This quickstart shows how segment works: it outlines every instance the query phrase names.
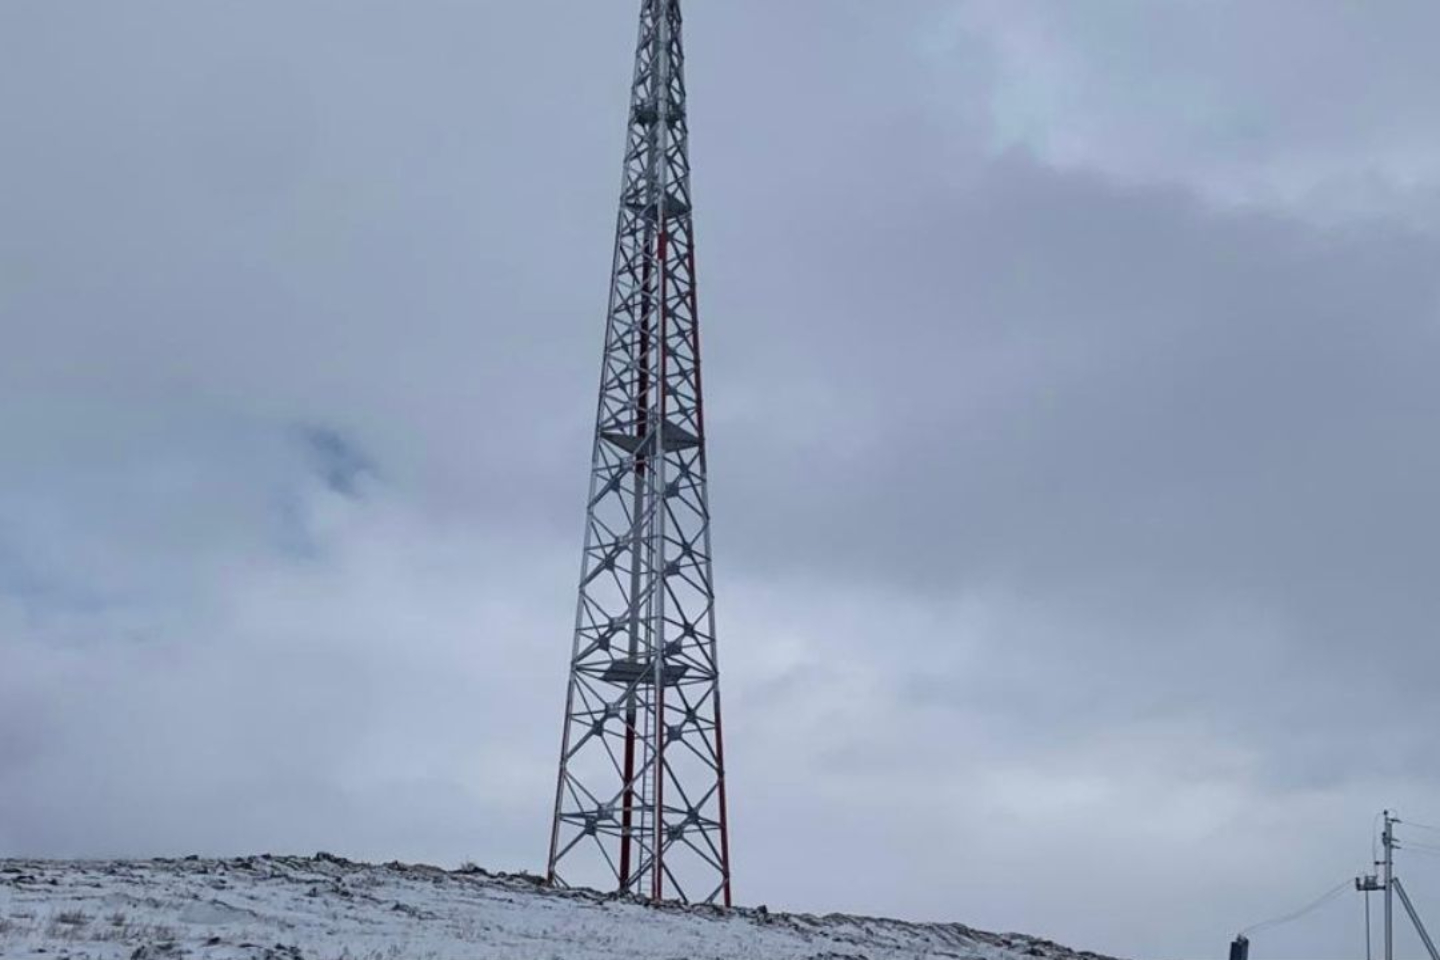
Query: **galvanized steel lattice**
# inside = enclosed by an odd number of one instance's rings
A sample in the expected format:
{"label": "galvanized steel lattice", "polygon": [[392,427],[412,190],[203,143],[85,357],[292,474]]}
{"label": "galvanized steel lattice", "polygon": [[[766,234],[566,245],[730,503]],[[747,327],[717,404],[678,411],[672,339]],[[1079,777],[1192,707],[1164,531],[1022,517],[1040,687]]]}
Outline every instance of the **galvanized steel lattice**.
{"label": "galvanized steel lattice", "polygon": [[682,22],[679,0],[643,0],[602,371],[576,625],[548,869],[552,885],[607,887],[645,897],[730,905],[731,893],[697,305]]}

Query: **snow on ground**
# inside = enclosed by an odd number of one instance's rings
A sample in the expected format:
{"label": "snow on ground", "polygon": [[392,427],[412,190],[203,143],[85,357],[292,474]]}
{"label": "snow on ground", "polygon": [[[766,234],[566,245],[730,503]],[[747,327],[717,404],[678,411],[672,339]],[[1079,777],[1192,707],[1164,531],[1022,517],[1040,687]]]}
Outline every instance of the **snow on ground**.
{"label": "snow on ground", "polygon": [[805,960],[951,958],[955,960],[1106,960],[1022,936],[986,934],[957,925],[928,925],[843,916],[820,917],[667,905],[657,907],[583,891],[550,891],[526,876],[491,875],[476,869],[449,872],[425,866],[359,864],[322,854],[310,858],[260,856],[231,860],[182,860],[92,862],[0,861],[0,956],[9,960],[385,960]]}

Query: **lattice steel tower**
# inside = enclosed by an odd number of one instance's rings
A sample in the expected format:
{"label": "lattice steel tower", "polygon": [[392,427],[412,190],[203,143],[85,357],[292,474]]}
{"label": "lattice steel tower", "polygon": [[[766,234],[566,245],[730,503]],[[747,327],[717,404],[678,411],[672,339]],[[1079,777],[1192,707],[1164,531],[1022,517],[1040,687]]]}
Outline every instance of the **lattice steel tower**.
{"label": "lattice steel tower", "polygon": [[731,904],[731,895],[711,551],[680,0],[643,0],[606,332],[577,616],[548,870],[552,885],[611,888],[650,898]]}

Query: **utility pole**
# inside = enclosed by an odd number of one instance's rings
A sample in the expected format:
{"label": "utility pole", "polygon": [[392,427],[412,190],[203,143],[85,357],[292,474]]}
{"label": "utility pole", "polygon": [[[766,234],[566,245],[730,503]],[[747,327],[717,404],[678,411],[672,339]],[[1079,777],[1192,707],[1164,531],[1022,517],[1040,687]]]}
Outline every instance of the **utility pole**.
{"label": "utility pole", "polygon": [[1382,839],[1384,858],[1375,864],[1383,870],[1383,879],[1372,874],[1355,879],[1355,888],[1366,895],[1366,942],[1367,960],[1370,955],[1370,924],[1369,893],[1382,890],[1384,894],[1384,928],[1385,960],[1394,960],[1394,944],[1393,903],[1397,893],[1411,921],[1432,960],[1440,960],[1440,950],[1436,946],[1401,881],[1394,873],[1394,851],[1402,845],[1395,838],[1394,828],[1403,822],[1387,810],[1382,813],[1384,820]]}
{"label": "utility pole", "polygon": [[1396,890],[1406,911],[1432,960],[1440,960],[1440,952],[1431,938],[1405,888],[1397,877],[1394,882]]}
{"label": "utility pole", "polygon": [[[1361,875],[1354,880],[1354,888],[1365,896],[1365,960],[1371,960],[1372,950],[1370,893],[1384,891],[1384,960],[1394,960],[1394,900],[1397,894],[1431,960],[1440,960],[1440,950],[1430,935],[1399,877],[1395,873],[1394,851],[1403,845],[1395,837],[1395,827],[1403,822],[1386,810],[1382,812],[1384,826],[1381,838],[1384,850],[1383,858],[1373,862],[1382,873]],[[1231,945],[1230,960],[1248,960],[1248,933],[1298,919],[1327,902],[1344,889],[1343,884],[1301,911],[1248,928]]]}
{"label": "utility pole", "polygon": [[1371,906],[1370,901],[1370,893],[1384,889],[1377,875],[1369,874],[1355,879],[1356,890],[1364,893],[1366,960],[1372,960]]}
{"label": "utility pole", "polygon": [[1383,867],[1384,887],[1384,960],[1394,960],[1393,896],[1394,892],[1394,859],[1393,855],[1395,844],[1393,828],[1398,821],[1389,813],[1387,809],[1383,812],[1384,824],[1382,840],[1384,851]]}

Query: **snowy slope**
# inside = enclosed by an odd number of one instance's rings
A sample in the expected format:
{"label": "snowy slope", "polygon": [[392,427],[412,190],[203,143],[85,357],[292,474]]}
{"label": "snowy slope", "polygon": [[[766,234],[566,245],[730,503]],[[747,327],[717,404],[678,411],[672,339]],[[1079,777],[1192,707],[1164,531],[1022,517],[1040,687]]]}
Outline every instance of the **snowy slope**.
{"label": "snowy slope", "polygon": [[0,861],[0,954],[5,960],[205,958],[209,960],[682,960],[802,960],[946,958],[969,960],[1105,960],[1021,936],[997,936],[954,925],[926,925],[841,916],[816,917],[666,906],[658,908],[584,892],[549,892],[527,877],[490,875],[478,870],[450,872],[423,866],[357,864],[322,854],[314,858],[258,857],[224,861],[62,862]]}

